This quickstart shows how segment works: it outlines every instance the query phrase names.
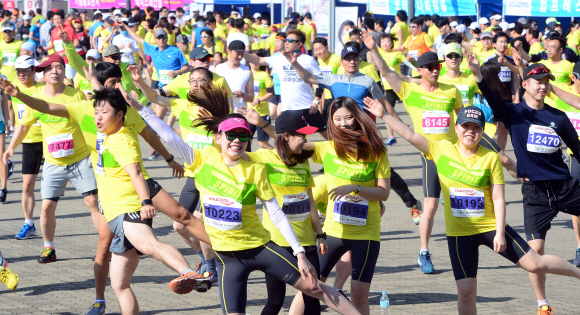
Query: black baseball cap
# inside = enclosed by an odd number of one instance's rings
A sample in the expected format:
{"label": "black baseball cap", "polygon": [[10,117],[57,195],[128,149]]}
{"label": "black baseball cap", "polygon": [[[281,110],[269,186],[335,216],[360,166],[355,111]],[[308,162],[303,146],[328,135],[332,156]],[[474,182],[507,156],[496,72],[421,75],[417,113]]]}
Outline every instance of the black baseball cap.
{"label": "black baseball cap", "polygon": [[193,59],[201,59],[207,56],[212,57],[214,56],[208,52],[205,48],[201,47],[195,47],[190,53],[190,58]]}
{"label": "black baseball cap", "polygon": [[299,111],[284,111],[277,118],[275,124],[275,130],[276,134],[282,134],[286,132],[296,132],[307,135],[317,132],[318,128],[308,125],[303,114]]}
{"label": "black baseball cap", "polygon": [[477,107],[473,106],[469,106],[462,109],[457,115],[456,124],[460,125],[469,122],[473,122],[477,124],[483,128],[485,128],[485,116],[482,110]]}
{"label": "black baseball cap", "polygon": [[524,70],[524,80],[529,79],[527,78],[532,78],[536,80],[539,80],[547,76],[549,76],[550,80],[555,80],[555,78],[553,74],[552,76],[550,69],[545,66],[545,65],[540,63],[536,63],[529,66]]}
{"label": "black baseball cap", "polygon": [[425,66],[429,64],[438,63],[442,63],[443,61],[444,60],[439,60],[437,53],[433,52],[427,52],[425,53],[424,53],[418,58],[417,63],[417,67],[420,68]]}
{"label": "black baseball cap", "polygon": [[229,43],[231,44],[228,45],[228,49],[232,51],[242,52],[246,51],[246,47],[244,43],[241,41],[239,40],[235,40]]}
{"label": "black baseball cap", "polygon": [[550,30],[552,31],[548,31],[545,35],[545,39],[549,40],[562,37],[558,31],[556,31]]}
{"label": "black baseball cap", "polygon": [[341,59],[343,59],[349,54],[353,54],[360,55],[360,54],[357,48],[352,46],[347,46],[343,48],[341,54]]}

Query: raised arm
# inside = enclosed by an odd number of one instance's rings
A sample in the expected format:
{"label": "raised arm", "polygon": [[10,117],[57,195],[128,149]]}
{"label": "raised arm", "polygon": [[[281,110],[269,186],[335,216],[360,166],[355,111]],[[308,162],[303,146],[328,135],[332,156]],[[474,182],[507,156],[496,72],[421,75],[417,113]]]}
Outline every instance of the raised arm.
{"label": "raised arm", "polygon": [[398,134],[414,146],[423,153],[428,156],[429,154],[429,144],[427,139],[423,136],[417,133],[412,129],[405,124],[400,120],[396,118],[385,112],[385,108],[383,106],[379,101],[366,97],[364,101],[365,105],[365,109],[377,117],[381,117],[385,122],[389,126]]}
{"label": "raised arm", "polygon": [[282,53],[295,69],[297,73],[303,81],[309,84],[317,84],[318,82],[315,76],[302,67],[297,61],[297,58],[295,53],[284,51]]}
{"label": "raised arm", "polygon": [[55,116],[68,118],[70,117],[68,111],[64,105],[58,104],[49,103],[41,99],[32,97],[27,95],[20,92],[19,89],[6,80],[0,77],[0,89],[4,90],[7,94],[18,99],[31,108],[40,112],[53,115]]}
{"label": "raised arm", "polygon": [[58,33],[59,38],[63,41],[65,50],[70,66],[80,75],[86,79],[85,71],[84,73],[83,67],[88,67],[89,66],[85,60],[79,55],[73,43],[69,40],[68,35],[61,27]]}
{"label": "raised arm", "polygon": [[565,103],[577,109],[580,109],[580,97],[578,96],[565,91],[559,88],[554,85],[551,85],[552,90],[556,96],[562,100]]}
{"label": "raised arm", "polygon": [[364,40],[365,44],[370,50],[372,57],[372,59],[375,63],[375,65],[394,91],[398,94],[401,90],[402,86],[402,82],[397,73],[391,70],[381,56],[375,44],[374,38],[369,34],[365,30],[360,33]]}
{"label": "raised arm", "polygon": [[275,128],[269,123],[260,117],[260,115],[252,108],[247,108],[243,106],[236,111],[247,119],[249,123],[260,127],[270,136],[275,139],[276,137]]}
{"label": "raised arm", "polygon": [[133,39],[138,43],[143,46],[145,42],[143,38],[136,33],[133,29],[129,27],[125,27],[125,30],[127,30]]}
{"label": "raised arm", "polygon": [[138,84],[141,90],[150,102],[160,105],[164,107],[170,107],[170,99],[164,96],[160,95],[147,84],[142,78],[141,74],[139,70],[136,66],[132,65],[127,68],[127,69],[131,74],[132,79]]}
{"label": "raised arm", "polygon": [[255,64],[262,66],[269,66],[264,57],[260,57],[254,54],[252,54],[246,51],[244,54],[244,58],[245,58],[247,62]]}

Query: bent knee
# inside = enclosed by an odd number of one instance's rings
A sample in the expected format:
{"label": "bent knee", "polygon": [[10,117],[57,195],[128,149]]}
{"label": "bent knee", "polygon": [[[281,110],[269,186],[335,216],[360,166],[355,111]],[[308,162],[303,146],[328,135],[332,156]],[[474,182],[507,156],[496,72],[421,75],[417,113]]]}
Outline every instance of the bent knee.
{"label": "bent knee", "polygon": [[173,229],[177,232],[181,234],[183,232],[187,231],[186,227],[183,224],[176,221],[174,221],[173,224]]}

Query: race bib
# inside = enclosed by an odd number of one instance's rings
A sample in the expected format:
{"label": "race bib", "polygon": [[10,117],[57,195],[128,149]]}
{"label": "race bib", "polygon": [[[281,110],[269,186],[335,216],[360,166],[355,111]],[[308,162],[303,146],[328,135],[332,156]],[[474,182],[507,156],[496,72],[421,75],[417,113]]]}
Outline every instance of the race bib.
{"label": "race bib", "polygon": [[74,142],[72,134],[61,134],[63,135],[48,136],[47,139],[48,150],[52,158],[60,158],[68,156],[74,154]]}
{"label": "race bib", "polygon": [[574,127],[578,135],[580,136],[580,113],[572,112],[566,112],[566,114]]}
{"label": "race bib", "polygon": [[104,171],[102,155],[105,149],[102,145],[105,139],[106,135],[103,133],[97,132],[96,149],[96,150],[98,154],[98,160],[96,165],[94,169],[96,174],[103,176],[104,176]]}
{"label": "race bib", "polygon": [[450,187],[450,202],[452,213],[454,217],[481,217],[485,215],[485,205],[484,192],[480,190],[463,188],[456,188]]}
{"label": "race bib", "polygon": [[415,59],[416,60],[418,60],[419,55],[418,54],[418,50],[409,50],[409,55]]}
{"label": "race bib", "polygon": [[332,74],[332,70],[331,67],[322,67],[320,68],[322,75],[328,75]]}
{"label": "race bib", "polygon": [[510,82],[512,73],[510,69],[508,67],[502,66],[499,74],[500,81],[505,82]]}
{"label": "race bib", "polygon": [[204,214],[207,225],[217,229],[226,231],[229,230],[237,230],[242,228],[242,205],[231,198],[205,195],[203,204],[204,206]]}
{"label": "race bib", "polygon": [[159,82],[160,82],[165,85],[170,83],[173,79],[167,74],[173,70],[158,70],[159,72]]}
{"label": "race bib", "polygon": [[465,85],[456,85],[457,89],[460,91],[463,104],[468,106],[470,98],[469,97],[469,86]]}
{"label": "race bib", "polygon": [[53,43],[55,52],[60,52],[64,50],[64,44],[62,40],[54,40]]}
{"label": "race bib", "polygon": [[368,213],[369,203],[365,198],[355,195],[347,195],[334,202],[335,203],[333,215],[333,220],[339,223],[350,225],[361,226],[365,226],[367,218]]}
{"label": "race bib", "polygon": [[309,217],[311,208],[310,205],[310,200],[308,195],[306,192],[302,192],[302,193],[294,195],[283,195],[283,205],[282,210],[286,215],[289,221],[294,222],[300,222],[305,220]]}
{"label": "race bib", "polygon": [[3,55],[3,65],[8,66],[14,66],[17,56],[18,55],[14,52],[4,52]]}
{"label": "race bib", "polygon": [[266,39],[271,35],[269,34],[262,34],[261,37],[262,41],[266,41]]}
{"label": "race bib", "polygon": [[559,137],[556,133],[551,127],[543,126],[532,124],[529,129],[528,137],[527,142],[527,150],[531,152],[540,153],[552,153],[557,152],[561,144],[561,141]]}
{"label": "race bib", "polygon": [[254,80],[254,93],[258,93],[254,95],[259,95],[260,87],[260,85],[261,81],[259,80]]}
{"label": "race bib", "polygon": [[203,149],[204,147],[211,146],[213,143],[213,137],[203,135],[199,134],[187,134],[186,138],[186,142],[191,148],[196,149]]}
{"label": "race bib", "polygon": [[440,134],[449,132],[450,124],[450,115],[445,111],[438,110],[436,111],[424,111],[422,114],[422,129],[424,134]]}

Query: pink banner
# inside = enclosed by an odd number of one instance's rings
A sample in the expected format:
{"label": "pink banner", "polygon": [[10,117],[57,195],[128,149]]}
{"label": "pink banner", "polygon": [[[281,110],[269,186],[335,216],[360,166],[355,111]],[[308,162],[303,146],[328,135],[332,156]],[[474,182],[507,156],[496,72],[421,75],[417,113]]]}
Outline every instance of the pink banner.
{"label": "pink banner", "polygon": [[[126,0],[73,0],[69,2],[71,8],[94,9],[109,9],[113,7],[120,8],[126,8]],[[183,7],[185,0],[131,0],[131,7],[138,6],[143,10],[150,6],[157,10],[164,6],[169,8],[169,10],[173,11],[179,7]]]}

